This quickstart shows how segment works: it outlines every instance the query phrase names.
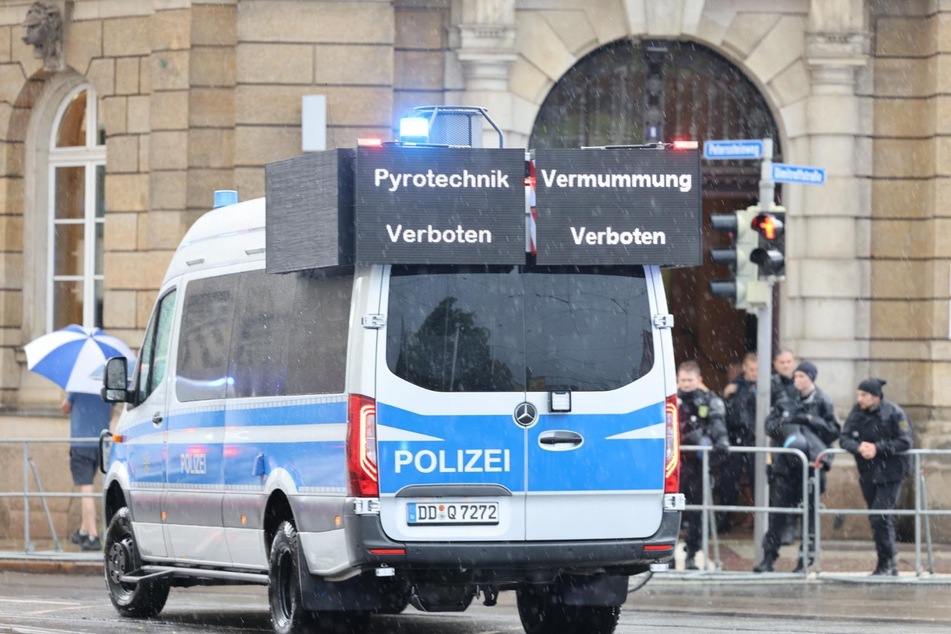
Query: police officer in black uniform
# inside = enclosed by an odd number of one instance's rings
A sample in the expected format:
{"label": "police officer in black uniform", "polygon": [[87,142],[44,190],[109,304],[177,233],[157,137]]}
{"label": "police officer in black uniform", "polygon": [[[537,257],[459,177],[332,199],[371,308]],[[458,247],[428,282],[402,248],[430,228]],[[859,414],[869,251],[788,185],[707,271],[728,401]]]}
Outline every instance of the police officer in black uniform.
{"label": "police officer in black uniform", "polygon": [[[756,443],[755,432],[756,396],[758,368],[757,356],[755,352],[748,352],[743,357],[741,374],[728,384],[723,392],[726,409],[726,424],[730,446],[754,447]],[[733,452],[725,459],[720,469],[720,503],[729,506],[737,505],[744,475],[748,481],[751,491],[755,491],[754,478],[755,453]],[[732,527],[729,512],[718,513],[717,524],[718,532],[728,532]]]}
{"label": "police officer in black uniform", "polygon": [[[771,376],[771,393],[770,408],[774,407],[782,401],[788,401],[790,407],[797,401],[799,394],[794,382],[793,375],[798,363],[794,354],[788,347],[781,347],[773,355],[773,372]],[[792,517],[784,526],[781,536],[781,544],[786,545],[791,544],[796,540],[799,523],[799,517]],[[782,505],[775,498],[775,491],[782,489],[781,485],[777,485],[773,479],[771,464],[767,469],[770,492],[769,506],[776,507]]]}
{"label": "police officer in black uniform", "polygon": [[[840,439],[840,446],[855,455],[862,493],[870,510],[893,510],[897,502],[903,479],[909,472],[908,456],[901,455],[913,446],[913,433],[908,418],[900,406],[883,398],[882,386],[887,382],[877,378],[867,378],[858,385],[856,403],[846,420]],[[894,516],[883,514],[871,514],[869,518],[878,556],[878,563],[872,575],[897,575]]]}
{"label": "police officer in black uniform", "polygon": [[[720,397],[702,387],[702,378],[699,365],[691,359],[680,364],[677,375],[678,387],[678,409],[682,445],[712,445],[711,466],[718,464],[728,455],[729,444],[725,422],[725,405]],[[681,452],[680,488],[688,505],[703,504],[703,469],[701,452]],[[684,519],[687,525],[685,538],[686,554],[685,569],[698,570],[694,557],[700,549],[702,536],[702,520],[699,511],[684,512]]]}
{"label": "police officer in black uniform", "polygon": [[[814,384],[817,373],[817,367],[809,361],[799,363],[794,372],[794,382],[799,395],[794,403],[784,400],[772,408],[766,422],[766,431],[775,446],[795,448],[803,452],[808,458],[810,479],[815,470],[813,464],[819,454],[839,438],[841,428],[831,399]],[[771,483],[775,490],[775,495],[770,495],[775,507],[794,508],[803,502],[802,462],[798,457],[790,454],[775,454],[773,458]],[[793,515],[786,513],[770,513],[769,526],[763,541],[764,559],[754,567],[754,572],[772,572],[774,562],[778,559],[781,533]],[[811,530],[814,524],[815,511],[810,490],[808,519],[810,539],[808,544],[803,544],[802,552],[808,552],[810,557],[813,549]],[[819,471],[820,494],[825,489],[825,473],[832,462],[827,458]],[[801,555],[795,571],[802,571],[805,563]]]}
{"label": "police officer in black uniform", "polygon": [[790,349],[782,347],[773,356],[773,373],[771,377],[771,398],[770,407],[774,407],[780,401],[787,400],[793,403],[798,399],[798,392],[793,379],[794,371],[797,366],[796,358]]}

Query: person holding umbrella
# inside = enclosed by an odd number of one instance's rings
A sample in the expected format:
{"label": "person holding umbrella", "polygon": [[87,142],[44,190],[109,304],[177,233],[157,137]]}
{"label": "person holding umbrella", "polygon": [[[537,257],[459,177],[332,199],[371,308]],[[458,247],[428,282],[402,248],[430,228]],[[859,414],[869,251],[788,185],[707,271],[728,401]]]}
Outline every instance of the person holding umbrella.
{"label": "person holding umbrella", "polygon": [[[71,325],[40,337],[24,346],[28,369],[49,379],[67,391],[67,397],[59,409],[70,416],[70,439],[98,437],[102,430],[109,427],[113,406],[105,403],[100,396],[103,366],[109,358],[123,356],[131,361],[135,358],[129,347],[118,338],[108,335],[100,329]],[[83,550],[93,551],[102,549],[96,518],[96,499],[93,495],[93,482],[98,459],[98,446],[97,442],[72,440],[70,450],[70,469],[74,483],[84,495],[81,505],[81,525],[69,538]]]}
{"label": "person holding umbrella", "polygon": [[97,466],[98,454],[98,443],[78,441],[74,439],[98,437],[103,430],[109,429],[113,406],[103,401],[100,395],[69,392],[60,407],[62,413],[70,416],[70,436],[72,440],[69,454],[71,475],[74,483],[84,495],[81,499],[81,525],[68,539],[85,551],[96,551],[102,548],[98,532],[98,524],[96,516],[96,499],[93,495],[93,482]]}

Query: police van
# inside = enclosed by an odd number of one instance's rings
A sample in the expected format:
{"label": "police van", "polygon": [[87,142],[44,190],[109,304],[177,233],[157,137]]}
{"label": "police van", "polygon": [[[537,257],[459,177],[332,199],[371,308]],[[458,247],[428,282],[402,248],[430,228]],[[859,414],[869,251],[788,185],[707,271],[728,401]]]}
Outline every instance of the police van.
{"label": "police van", "polygon": [[[463,611],[477,597],[492,606],[502,590],[515,590],[520,618],[527,633],[614,632],[630,575],[666,569],[673,557],[680,521],[676,385],[668,309],[659,265],[700,263],[699,153],[665,146],[547,150],[465,147],[439,143],[387,143],[313,153],[267,166],[266,198],[221,205],[194,222],[172,258],[148,326],[130,387],[124,358],[108,362],[103,398],[126,403],[105,460],[105,573],[110,600],[123,616],[149,618],[161,612],[171,587],[220,584],[266,584],[274,631],[362,631],[372,614],[396,614],[410,604],[424,611]],[[427,122],[437,131],[440,116],[471,117],[472,112],[431,112]]]}

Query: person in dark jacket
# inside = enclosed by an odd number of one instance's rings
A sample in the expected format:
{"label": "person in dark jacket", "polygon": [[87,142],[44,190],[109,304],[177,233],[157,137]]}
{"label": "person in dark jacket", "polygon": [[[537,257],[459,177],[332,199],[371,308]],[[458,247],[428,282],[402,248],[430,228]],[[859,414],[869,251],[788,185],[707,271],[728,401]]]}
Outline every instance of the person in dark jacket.
{"label": "person in dark jacket", "polygon": [[[773,354],[773,371],[770,384],[770,408],[775,407],[779,402],[788,401],[787,409],[797,400],[799,394],[794,382],[793,375],[798,363],[793,351],[786,347],[781,347]],[[792,517],[784,526],[781,536],[781,545],[791,544],[796,540],[799,526],[798,517]],[[769,504],[772,508],[780,505],[775,498],[776,491],[782,491],[782,486],[775,483],[773,478],[771,464],[767,469],[770,497]]]}
{"label": "person in dark jacket", "polygon": [[782,347],[773,355],[773,373],[771,377],[771,407],[775,406],[780,400],[789,400],[792,404],[797,400],[798,395],[793,376],[798,363],[791,349]]}
{"label": "person in dark jacket", "polygon": [[[678,410],[680,425],[681,445],[712,446],[711,465],[719,464],[727,456],[729,444],[725,421],[725,407],[721,398],[714,393],[702,388],[702,378],[699,365],[691,359],[680,364],[677,375],[678,387]],[[703,503],[703,465],[701,452],[681,452],[680,488],[688,505]],[[702,520],[699,511],[684,512],[684,520],[687,525],[685,538],[686,554],[685,569],[698,570],[694,557],[700,548],[702,536]]]}
{"label": "person in dark jacket", "polygon": [[[794,403],[781,402],[772,408],[766,422],[766,431],[775,446],[799,449],[805,454],[809,464],[810,480],[816,469],[814,462],[822,451],[828,448],[839,438],[841,427],[830,398],[815,385],[817,367],[806,360],[796,367],[794,375],[798,396]],[[784,453],[773,455],[773,486],[777,488],[775,496],[771,496],[775,507],[794,508],[803,502],[802,462],[798,456]],[[793,515],[786,513],[770,513],[769,526],[763,541],[764,559],[754,567],[754,572],[770,572],[779,555],[780,537],[783,529]],[[812,557],[813,541],[811,537],[802,547],[800,558],[795,571],[802,571],[805,565],[804,556]],[[825,459],[819,470],[820,493],[825,489],[825,474],[831,463]],[[810,490],[808,526],[810,535],[814,525],[815,511]]]}
{"label": "person in dark jacket", "polygon": [[[891,510],[895,508],[904,478],[909,472],[908,456],[901,455],[913,446],[913,432],[907,416],[900,406],[883,398],[882,388],[887,382],[877,378],[867,378],[858,385],[856,403],[847,418],[840,439],[840,446],[854,455],[859,474],[860,486],[869,510]],[[869,517],[879,561],[872,575],[897,575],[894,515],[870,513]]]}
{"label": "person in dark jacket", "polygon": [[[741,374],[731,381],[722,392],[726,407],[726,423],[730,446],[755,447],[756,387],[758,372],[757,356],[755,352],[748,352],[743,357]],[[754,480],[755,453],[732,452],[720,467],[720,503],[729,507],[737,504],[743,481],[745,475],[751,491],[755,491]],[[732,527],[730,513],[723,512],[718,515],[717,522],[718,532],[728,532]]]}

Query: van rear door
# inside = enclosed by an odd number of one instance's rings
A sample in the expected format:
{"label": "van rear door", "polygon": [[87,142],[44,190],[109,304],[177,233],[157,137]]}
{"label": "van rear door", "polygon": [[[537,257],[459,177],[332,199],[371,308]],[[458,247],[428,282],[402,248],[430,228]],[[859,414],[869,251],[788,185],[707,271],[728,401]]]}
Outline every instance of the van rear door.
{"label": "van rear door", "polygon": [[377,407],[381,516],[385,532],[396,540],[527,540],[635,538],[653,535],[661,521],[664,469],[664,369],[659,360],[660,340],[651,323],[656,305],[651,280],[642,267],[482,267],[394,266],[380,298],[387,327],[378,344]]}
{"label": "van rear door", "polygon": [[559,269],[524,276],[529,399],[543,413],[537,425],[530,429],[527,445],[526,540],[571,540],[644,538],[654,534],[660,525],[663,506],[665,442],[665,377],[660,332],[652,327],[656,304],[651,274],[657,269],[604,267],[577,270]]}
{"label": "van rear door", "polygon": [[525,400],[523,379],[515,369],[523,367],[521,298],[513,289],[512,267],[461,269],[457,267],[392,267],[391,275],[385,276],[381,301],[386,320],[386,335],[379,338],[377,368],[377,435],[382,524],[387,535],[399,541],[522,541],[525,537],[524,503],[526,430],[513,419],[516,407]]}

